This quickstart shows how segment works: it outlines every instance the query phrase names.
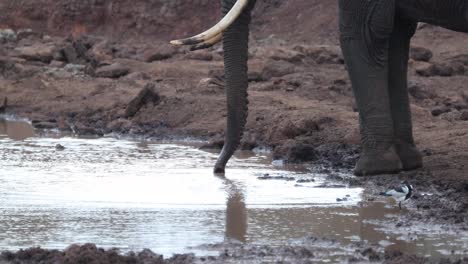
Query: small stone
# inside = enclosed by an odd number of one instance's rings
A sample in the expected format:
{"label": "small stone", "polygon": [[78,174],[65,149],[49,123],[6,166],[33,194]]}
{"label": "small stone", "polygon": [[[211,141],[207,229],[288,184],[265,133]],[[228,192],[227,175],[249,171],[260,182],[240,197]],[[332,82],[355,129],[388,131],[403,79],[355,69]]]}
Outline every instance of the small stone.
{"label": "small stone", "polygon": [[200,147],[201,150],[221,150],[223,148],[224,144],[224,139],[220,139],[211,141],[210,142],[205,144]]}
{"label": "small stone", "polygon": [[17,38],[17,36],[15,32],[11,29],[0,29],[0,43],[6,42],[9,41],[15,41]]}
{"label": "small stone", "polygon": [[282,47],[269,48],[267,47],[260,47],[256,49],[255,55],[256,57],[265,58],[269,58],[277,61],[281,60],[293,63],[301,62],[304,57],[305,59],[305,54],[299,51],[289,49]]}
{"label": "small stone", "polygon": [[268,80],[274,77],[282,77],[286,75],[291,74],[295,72],[295,66],[292,64],[288,62],[282,61],[271,61],[267,63],[267,65],[263,68],[262,73],[262,78],[266,80]]}
{"label": "small stone", "polygon": [[417,74],[425,77],[438,76],[448,77],[454,75],[455,71],[453,67],[452,68],[449,64],[441,63],[438,63],[434,64],[427,64],[416,68],[416,72]]}
{"label": "small stone", "polygon": [[306,55],[307,57],[312,59],[315,63],[320,64],[344,64],[344,59],[341,50],[339,46],[325,45],[299,45],[294,47],[294,50],[302,53]]}
{"label": "small stone", "polygon": [[63,67],[65,64],[65,62],[56,60],[52,60],[49,65],[52,67],[59,68]]}
{"label": "small stone", "polygon": [[204,78],[200,80],[197,86],[199,88],[223,88],[224,86],[224,82],[221,80],[217,78]]}
{"label": "small stone", "polygon": [[313,161],[318,159],[318,154],[313,145],[305,143],[297,142],[292,142],[292,141],[285,144],[274,149],[274,158],[284,157],[288,162],[294,162],[292,163],[302,162]]}
{"label": "small stone", "polygon": [[248,72],[248,81],[251,82],[262,82],[266,80],[264,78],[260,72]]}
{"label": "small stone", "polygon": [[187,59],[195,60],[208,61],[212,61],[213,59],[213,55],[211,52],[205,51],[193,51],[195,52],[191,52],[184,57]]}
{"label": "small stone", "polygon": [[313,179],[300,179],[296,181],[298,182],[296,183],[306,183],[315,182],[315,180]]}
{"label": "small stone", "polygon": [[131,71],[128,67],[124,66],[119,63],[112,63],[114,64],[104,66],[97,69],[96,68],[95,75],[96,77],[107,78],[119,78],[126,75]]}
{"label": "small stone", "polygon": [[56,144],[55,149],[59,151],[61,151],[65,150],[65,147],[64,146],[60,144]]}
{"label": "small stone", "polygon": [[420,61],[429,62],[433,56],[433,55],[432,51],[428,49],[423,47],[419,47],[413,46],[410,50],[410,58],[416,61]]}
{"label": "small stone", "polygon": [[460,116],[460,120],[464,121],[468,121],[468,111],[462,111],[461,115]]}
{"label": "small stone", "polygon": [[168,46],[163,45],[159,46],[160,47],[150,49],[144,52],[143,57],[143,61],[150,63],[155,61],[159,61],[168,59],[174,56],[176,52],[177,51],[173,48]]}
{"label": "small stone", "polygon": [[55,122],[41,121],[37,122],[33,122],[33,127],[37,129],[53,129],[57,126]]}
{"label": "small stone", "polygon": [[451,108],[446,106],[440,106],[442,107],[437,107],[431,110],[431,114],[434,116],[438,116],[444,113],[450,112],[451,110]]}
{"label": "small stone", "polygon": [[155,85],[151,83],[149,83],[142,89],[141,89],[137,96],[130,101],[125,111],[125,117],[132,117],[140,110],[142,106],[150,102],[155,103],[159,102],[160,98],[160,96],[154,91]]}
{"label": "small stone", "polygon": [[435,93],[431,92],[428,91],[419,85],[415,84],[408,86],[408,88],[409,94],[416,99],[421,100],[427,99],[431,99],[437,97]]}
{"label": "small stone", "polygon": [[36,45],[25,47],[19,47],[14,50],[18,52],[18,56],[29,61],[40,61],[45,63],[49,63],[53,60],[54,47],[41,44],[36,44]]}
{"label": "small stone", "polygon": [[27,38],[36,38],[40,39],[43,38],[43,34],[39,32],[36,32],[31,29],[20,29],[22,30],[18,30],[17,35],[17,39],[20,40]]}

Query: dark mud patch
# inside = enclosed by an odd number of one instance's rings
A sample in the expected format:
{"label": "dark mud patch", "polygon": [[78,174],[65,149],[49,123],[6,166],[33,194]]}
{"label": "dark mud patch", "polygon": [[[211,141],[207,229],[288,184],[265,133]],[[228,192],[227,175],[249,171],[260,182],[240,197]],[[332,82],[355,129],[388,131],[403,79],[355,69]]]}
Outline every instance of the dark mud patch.
{"label": "dark mud patch", "polygon": [[300,241],[283,246],[255,245],[247,245],[235,242],[229,242],[218,244],[205,245],[195,248],[213,252],[211,256],[197,256],[193,254],[177,254],[166,258],[147,249],[137,252],[123,253],[116,249],[106,249],[100,248],[93,244],[77,245],[72,245],[63,251],[38,248],[30,248],[14,252],[5,251],[0,254],[0,263],[8,264],[12,263],[19,264],[26,264],[41,263],[45,264],[54,263],[79,264],[85,263],[106,264],[167,264],[212,263],[321,263],[325,262],[338,263],[366,263],[370,262],[396,264],[405,263],[468,263],[468,258],[431,260],[427,258],[392,250],[386,251],[376,245],[371,245],[361,242],[357,242],[346,245],[342,245],[336,241],[322,238],[309,237]]}
{"label": "dark mud patch", "polygon": [[443,179],[443,175],[434,175],[434,172],[425,169],[421,169],[416,171],[404,172],[394,175],[382,175],[363,178],[357,177],[345,177],[335,174],[330,175],[329,178],[334,181],[343,182],[350,186],[357,186],[362,187],[368,190],[373,194],[377,196],[379,192],[383,191],[392,186],[396,186],[406,180],[412,184],[414,188],[414,193],[412,198],[405,203],[406,212],[401,216],[399,225],[416,226],[420,223],[432,223],[441,225],[443,229],[450,230],[468,230],[468,181],[463,179],[453,180]]}

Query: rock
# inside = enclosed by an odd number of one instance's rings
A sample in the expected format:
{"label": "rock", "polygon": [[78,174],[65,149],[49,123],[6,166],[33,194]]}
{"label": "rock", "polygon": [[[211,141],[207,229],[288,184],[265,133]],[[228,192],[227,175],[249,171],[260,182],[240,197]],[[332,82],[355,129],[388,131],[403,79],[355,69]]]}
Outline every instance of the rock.
{"label": "rock", "polygon": [[210,141],[210,142],[203,145],[198,149],[205,150],[221,150],[223,147],[224,143],[224,139],[215,139],[217,140]]}
{"label": "rock", "polygon": [[422,47],[420,47],[412,46],[410,49],[410,58],[416,61],[420,61],[429,62],[433,56],[433,55],[432,51],[426,48]]}
{"label": "rock", "polygon": [[74,63],[78,63],[78,54],[77,54],[75,49],[74,49],[73,45],[69,44],[63,48],[61,52],[63,53],[63,57],[65,58],[66,62],[76,64]]}
{"label": "rock", "polygon": [[49,63],[52,61],[54,52],[55,51],[55,47],[47,45],[39,44],[34,44],[36,45],[25,47],[19,47],[14,50],[18,52],[18,57],[31,61],[40,61],[45,63]]}
{"label": "rock", "polygon": [[150,63],[154,61],[159,61],[168,59],[173,57],[176,53],[176,49],[166,45],[158,45],[158,46],[145,51],[143,54],[143,56],[142,60],[146,62]]}
{"label": "rock", "polygon": [[467,93],[463,91],[460,92],[460,97],[463,99],[465,103],[468,103],[468,93]]}
{"label": "rock", "polygon": [[432,115],[434,116],[438,116],[444,113],[450,112],[451,110],[451,108],[447,106],[440,106],[442,107],[437,107],[432,109],[431,112]]}
{"label": "rock", "polygon": [[275,159],[279,159],[284,158],[286,161],[296,163],[319,160],[318,154],[313,145],[305,143],[293,141],[289,141],[284,144],[280,146],[275,148],[273,154]]}
{"label": "rock", "polygon": [[7,97],[4,97],[2,101],[0,101],[0,113],[4,113],[6,111],[7,105],[8,100]]}
{"label": "rock", "polygon": [[164,263],[163,255],[160,255],[155,253],[148,249],[143,249],[142,251],[138,253],[138,258],[142,260],[141,261],[142,263],[155,264],[160,264]]}
{"label": "rock", "polygon": [[265,67],[263,68],[262,73],[263,79],[268,80],[274,77],[281,77],[295,72],[295,66],[292,64],[288,62],[282,61],[269,61]]}
{"label": "rock", "polygon": [[240,145],[239,148],[240,150],[251,151],[255,148],[258,147],[256,140],[252,139],[244,139],[246,140],[242,140]]}
{"label": "rock", "polygon": [[55,149],[59,151],[61,151],[65,150],[65,147],[64,146],[60,144],[56,144]]}
{"label": "rock", "polygon": [[265,174],[262,176],[257,177],[257,179],[262,180],[281,180],[290,181],[294,181],[295,179],[294,177],[282,176],[270,176],[269,174]]}
{"label": "rock", "polygon": [[17,38],[17,36],[15,32],[11,29],[0,29],[0,43],[2,43],[10,41],[15,41]]}
{"label": "rock", "polygon": [[88,55],[88,48],[89,50],[91,44],[87,44],[87,43],[80,39],[73,41],[62,48],[61,52],[63,56],[68,63],[77,64],[84,64],[92,60],[92,52],[91,54],[90,52],[91,56]]}
{"label": "rock", "polygon": [[410,84],[408,88],[409,94],[416,99],[421,100],[428,99],[432,99],[437,97],[437,95],[433,92],[428,91],[419,85],[417,84]]}
{"label": "rock", "polygon": [[454,75],[455,71],[453,67],[451,65],[444,63],[438,63],[434,64],[428,64],[420,65],[420,66],[416,68],[416,73],[419,75],[426,77],[437,76],[441,76],[448,77]]}
{"label": "rock", "polygon": [[460,116],[460,120],[464,121],[468,121],[468,112],[467,110],[463,110],[465,111],[462,111]]}
{"label": "rock", "polygon": [[266,81],[261,73],[259,72],[252,71],[251,73],[249,70],[248,75],[248,81],[251,82],[261,82]]}
{"label": "rock", "polygon": [[63,67],[65,64],[65,62],[56,60],[52,60],[49,65],[52,67],[59,68]]}
{"label": "rock", "polygon": [[128,133],[132,127],[132,122],[127,119],[121,118],[114,120],[107,124],[106,129],[106,133],[112,133],[110,132],[119,133]]}
{"label": "rock", "polygon": [[314,132],[320,130],[320,128],[317,122],[311,119],[305,119],[300,121],[299,121],[297,125],[294,123],[290,121],[286,121],[286,122],[282,124],[280,129],[282,134],[283,135],[287,138],[292,139],[298,136],[303,135],[309,134]]}
{"label": "rock", "polygon": [[288,49],[282,47],[276,48],[268,48],[260,47],[255,51],[255,55],[256,57],[265,58],[269,58],[275,60],[281,60],[289,62],[294,63],[300,62],[305,56],[306,55],[301,52],[297,51]]}
{"label": "rock", "polygon": [[104,66],[97,69],[96,68],[95,75],[96,77],[107,78],[119,78],[126,75],[130,72],[129,68],[119,63],[112,63],[114,64]]}
{"label": "rock", "polygon": [[199,88],[223,88],[224,86],[224,81],[217,78],[204,78],[200,80],[197,86]]}
{"label": "rock", "polygon": [[98,62],[111,61],[113,58],[113,54],[111,45],[108,41],[104,40],[92,46],[88,51],[88,56],[93,58],[94,60]]}
{"label": "rock", "polygon": [[290,121],[286,121],[286,122],[282,124],[280,130],[282,135],[283,135],[287,138],[292,139],[302,134],[302,132],[300,128],[292,122]]}
{"label": "rock", "polygon": [[468,104],[463,102],[456,102],[452,104],[453,108],[454,108],[459,111],[468,110]]}
{"label": "rock", "polygon": [[32,122],[33,127],[37,129],[53,129],[57,127],[56,123],[55,122],[43,121],[39,121],[37,122]]}
{"label": "rock", "polygon": [[75,124],[74,129],[74,133],[78,134],[79,135],[95,135],[102,136],[103,134],[96,129],[87,124],[84,124],[80,122],[79,122]]}
{"label": "rock", "polygon": [[37,38],[39,39],[43,38],[43,34],[39,32],[36,32],[31,29],[20,29],[22,30],[18,30],[17,35],[17,39],[20,40],[27,38]]}
{"label": "rock", "polygon": [[195,60],[208,61],[212,61],[213,59],[213,55],[212,53],[208,51],[200,50],[201,51],[196,51],[188,53],[185,57],[187,59]]}
{"label": "rock", "polygon": [[148,103],[158,103],[160,100],[160,96],[154,91],[155,87],[156,86],[152,83],[148,83],[144,88],[140,90],[136,97],[131,100],[128,104],[125,110],[125,117],[130,118],[128,117],[133,117],[141,108],[143,106]]}
{"label": "rock", "polygon": [[300,52],[304,54],[318,64],[344,64],[344,59],[341,50],[339,46],[323,45],[309,46],[311,45],[299,45],[294,47],[294,50]]}
{"label": "rock", "polygon": [[17,73],[18,71],[18,70],[15,64],[11,59],[12,58],[4,57],[0,57],[0,76],[5,77],[11,76]]}

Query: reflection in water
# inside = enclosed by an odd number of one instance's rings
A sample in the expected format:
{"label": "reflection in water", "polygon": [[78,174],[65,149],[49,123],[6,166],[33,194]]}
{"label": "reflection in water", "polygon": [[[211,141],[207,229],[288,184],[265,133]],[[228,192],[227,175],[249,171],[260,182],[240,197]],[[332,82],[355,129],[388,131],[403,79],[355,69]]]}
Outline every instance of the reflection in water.
{"label": "reflection in water", "polygon": [[8,121],[0,118],[0,136],[5,135],[14,140],[23,140],[30,137],[34,136],[34,128],[28,123],[21,121]]}
{"label": "reflection in water", "polygon": [[[333,238],[345,242],[363,240],[412,253],[437,256],[453,251],[458,255],[467,254],[468,236],[431,231],[433,227],[420,230],[419,234],[389,233],[387,226],[394,227],[403,211],[393,206],[387,208],[383,202],[361,203],[363,190],[359,188],[316,188],[327,180],[325,175],[313,175],[303,170],[287,170],[273,167],[269,156],[242,153],[231,160],[227,178],[215,178],[212,173],[212,166],[217,158],[217,154],[205,152],[190,146],[110,139],[85,139],[69,137],[61,138],[41,138],[16,132],[20,124],[0,122],[0,250],[34,246],[63,249],[70,244],[91,242],[103,247],[116,247],[126,250],[139,250],[147,247],[162,254],[182,253],[188,247],[234,239],[242,242],[278,245],[310,235]],[[314,182],[303,183],[294,181],[274,180],[258,180],[266,173],[273,177],[286,176],[298,179],[314,178]],[[65,146],[65,151],[55,150],[56,143]],[[348,197],[348,201],[337,203],[336,198]],[[10,137],[21,138],[30,137],[18,142]]]}
{"label": "reflection in water", "polygon": [[228,179],[222,176],[221,178],[224,182],[226,186],[227,192],[226,217],[225,237],[228,239],[233,239],[242,242],[246,242],[246,238],[248,223],[248,219],[246,205],[244,200],[244,196],[242,192],[241,185],[234,181]]}

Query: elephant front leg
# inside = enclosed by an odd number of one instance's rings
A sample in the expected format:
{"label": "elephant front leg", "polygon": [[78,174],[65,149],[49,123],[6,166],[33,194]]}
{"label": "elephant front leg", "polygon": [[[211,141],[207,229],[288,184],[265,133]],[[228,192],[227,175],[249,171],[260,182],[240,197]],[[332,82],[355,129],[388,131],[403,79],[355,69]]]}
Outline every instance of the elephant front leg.
{"label": "elephant front leg", "polygon": [[402,168],[401,162],[396,152],[394,141],[394,129],[391,111],[388,86],[389,69],[388,62],[388,52],[390,36],[393,30],[394,8],[394,0],[375,0],[371,1],[353,0],[340,0],[340,18],[341,46],[352,84],[359,111],[362,151],[361,156],[354,171],[355,175],[369,175],[399,172]]}
{"label": "elephant front leg", "polygon": [[409,54],[410,40],[415,31],[417,23],[400,18],[396,18],[394,30],[391,36],[389,54],[389,89],[390,101],[395,137],[396,150],[402,164],[404,170],[409,170],[422,167],[422,156],[415,146],[413,137],[411,113],[407,85],[407,75]]}

